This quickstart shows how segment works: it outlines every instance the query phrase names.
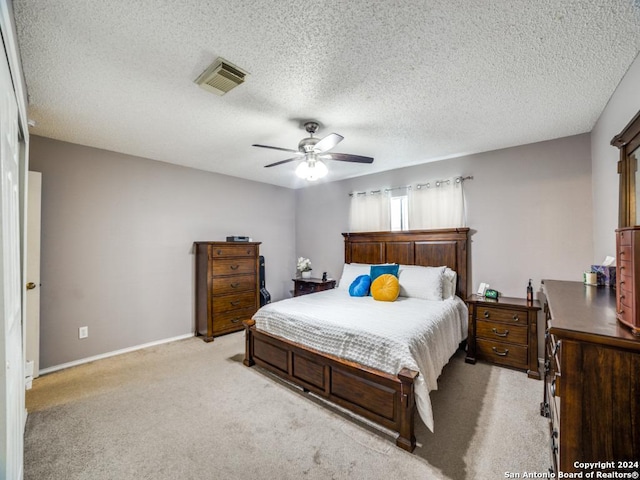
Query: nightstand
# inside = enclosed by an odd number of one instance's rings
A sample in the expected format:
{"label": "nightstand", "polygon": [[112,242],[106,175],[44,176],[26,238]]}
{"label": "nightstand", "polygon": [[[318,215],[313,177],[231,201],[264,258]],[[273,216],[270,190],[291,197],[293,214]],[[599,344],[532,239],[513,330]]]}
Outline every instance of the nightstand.
{"label": "nightstand", "polygon": [[293,280],[295,285],[294,290],[294,296],[299,296],[331,289],[335,288],[336,280],[327,280],[323,281],[322,279],[314,278],[303,279],[301,278],[296,278],[291,280]]}
{"label": "nightstand", "polygon": [[528,302],[524,298],[500,297],[496,300],[473,295],[465,299],[469,309],[469,321],[466,362],[473,364],[479,359],[501,366],[505,366],[526,371],[529,378],[540,379],[537,356],[538,352],[537,343],[537,313],[541,308],[538,301]]}

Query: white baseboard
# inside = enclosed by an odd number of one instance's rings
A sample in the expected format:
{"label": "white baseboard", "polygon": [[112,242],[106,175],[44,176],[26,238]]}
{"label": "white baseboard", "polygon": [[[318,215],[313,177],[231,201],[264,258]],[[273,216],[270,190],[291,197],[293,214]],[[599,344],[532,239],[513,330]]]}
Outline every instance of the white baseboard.
{"label": "white baseboard", "polygon": [[43,375],[68,368],[90,362],[114,356],[119,355],[154,346],[193,337],[195,333],[190,333],[175,337],[164,339],[135,346],[90,357],[42,369],[39,370],[39,375]]}

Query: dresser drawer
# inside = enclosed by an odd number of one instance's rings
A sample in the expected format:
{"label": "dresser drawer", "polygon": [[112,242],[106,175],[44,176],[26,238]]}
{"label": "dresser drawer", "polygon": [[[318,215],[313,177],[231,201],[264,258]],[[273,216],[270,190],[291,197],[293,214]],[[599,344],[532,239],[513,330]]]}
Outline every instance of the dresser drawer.
{"label": "dresser drawer", "polygon": [[212,300],[213,307],[213,311],[215,314],[231,310],[249,308],[256,308],[256,294],[253,290],[245,293],[232,295],[215,296]]}
{"label": "dresser drawer", "polygon": [[242,274],[244,275],[223,276],[213,277],[211,291],[215,295],[221,295],[230,294],[247,291],[255,291],[257,283],[256,275],[252,274]]}
{"label": "dresser drawer", "polygon": [[232,259],[217,259],[212,262],[212,273],[214,276],[227,275],[244,274],[255,273],[256,269],[256,261],[252,258],[234,258]]}
{"label": "dresser drawer", "polygon": [[477,350],[478,356],[495,363],[518,368],[526,368],[528,364],[528,347],[500,342],[481,339],[476,339]]}
{"label": "dresser drawer", "polygon": [[480,320],[482,319],[494,321],[507,322],[515,324],[527,325],[528,321],[527,311],[513,310],[481,305],[477,310],[477,319]]}
{"label": "dresser drawer", "polygon": [[215,315],[215,320],[213,328],[214,333],[230,330],[239,330],[244,328],[242,322],[251,318],[256,313],[256,308],[244,308],[242,309],[238,309]]}
{"label": "dresser drawer", "polygon": [[252,245],[240,246],[236,245],[225,245],[211,246],[209,259],[217,258],[234,257],[255,257],[257,253],[257,245]]}
{"label": "dresser drawer", "polygon": [[619,231],[618,234],[618,241],[620,246],[632,245],[632,241],[634,232],[632,231]]}
{"label": "dresser drawer", "polygon": [[504,342],[524,345],[524,346],[528,345],[528,329],[526,325],[506,325],[503,323],[486,321],[478,319],[476,323],[476,337]]}
{"label": "dresser drawer", "polygon": [[630,261],[625,260],[621,260],[618,264],[617,271],[616,273],[620,275],[622,277],[632,277],[633,275],[633,263]]}

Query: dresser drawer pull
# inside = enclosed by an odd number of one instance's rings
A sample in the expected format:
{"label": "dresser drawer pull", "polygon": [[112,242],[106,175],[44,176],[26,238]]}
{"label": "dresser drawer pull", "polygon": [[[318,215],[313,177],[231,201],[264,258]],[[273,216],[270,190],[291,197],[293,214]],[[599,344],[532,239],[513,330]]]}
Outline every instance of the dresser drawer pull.
{"label": "dresser drawer pull", "polygon": [[232,288],[236,288],[240,286],[240,283],[236,282],[235,283],[231,283],[230,286]]}
{"label": "dresser drawer pull", "polygon": [[239,301],[232,301],[229,303],[233,306],[236,306],[240,304],[242,302],[238,300]]}
{"label": "dresser drawer pull", "polygon": [[512,318],[515,321],[519,321],[519,318],[517,313],[513,315]]}
{"label": "dresser drawer pull", "polygon": [[222,250],[217,250],[217,255],[222,255]]}
{"label": "dresser drawer pull", "polygon": [[239,323],[241,320],[241,318],[237,317],[239,318],[235,318],[231,320],[231,323]]}
{"label": "dresser drawer pull", "polygon": [[492,347],[493,352],[497,355],[500,356],[507,356],[509,352],[508,348],[501,352],[496,347]]}
{"label": "dresser drawer pull", "polygon": [[509,330],[507,329],[503,331],[505,332],[498,332],[496,328],[492,328],[493,333],[498,336],[501,337],[507,337],[509,333]]}
{"label": "dresser drawer pull", "polygon": [[232,265],[230,266],[231,270],[236,270],[238,269],[240,265]]}
{"label": "dresser drawer pull", "polygon": [[483,315],[485,319],[486,318],[489,318],[490,316],[490,315],[489,311],[485,310]]}

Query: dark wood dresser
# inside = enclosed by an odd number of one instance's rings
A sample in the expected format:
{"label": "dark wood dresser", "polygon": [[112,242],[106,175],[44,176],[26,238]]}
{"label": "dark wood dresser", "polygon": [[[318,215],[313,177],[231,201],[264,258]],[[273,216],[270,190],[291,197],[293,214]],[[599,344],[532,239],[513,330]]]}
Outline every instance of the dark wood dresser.
{"label": "dark wood dresser", "polygon": [[259,242],[195,242],[196,260],[196,332],[207,342],[213,341],[214,337],[244,329],[242,321],[251,318],[260,306],[259,279]]}
{"label": "dark wood dresser", "polygon": [[299,296],[314,293],[331,289],[335,288],[336,282],[335,280],[324,280],[317,278],[310,278],[306,279],[300,278],[296,278],[291,280],[295,281],[294,282],[294,296]]}
{"label": "dark wood dresser", "polygon": [[474,364],[478,358],[498,365],[510,367],[526,371],[530,378],[540,379],[537,356],[537,312],[542,310],[538,301],[529,302],[525,299],[508,297],[499,297],[499,299],[489,299],[476,295],[472,295],[466,299],[469,309],[469,321],[466,362]]}
{"label": "dark wood dresser", "polygon": [[640,471],[637,467],[620,468],[617,462],[636,462],[640,460],[640,340],[616,320],[616,293],[612,288],[586,285],[579,282],[543,280],[543,293],[546,298],[544,308],[546,320],[545,348],[544,391],[541,413],[549,418],[552,469],[554,473],[587,471],[575,462],[613,462],[614,469],[593,468],[590,470],[627,472]]}

